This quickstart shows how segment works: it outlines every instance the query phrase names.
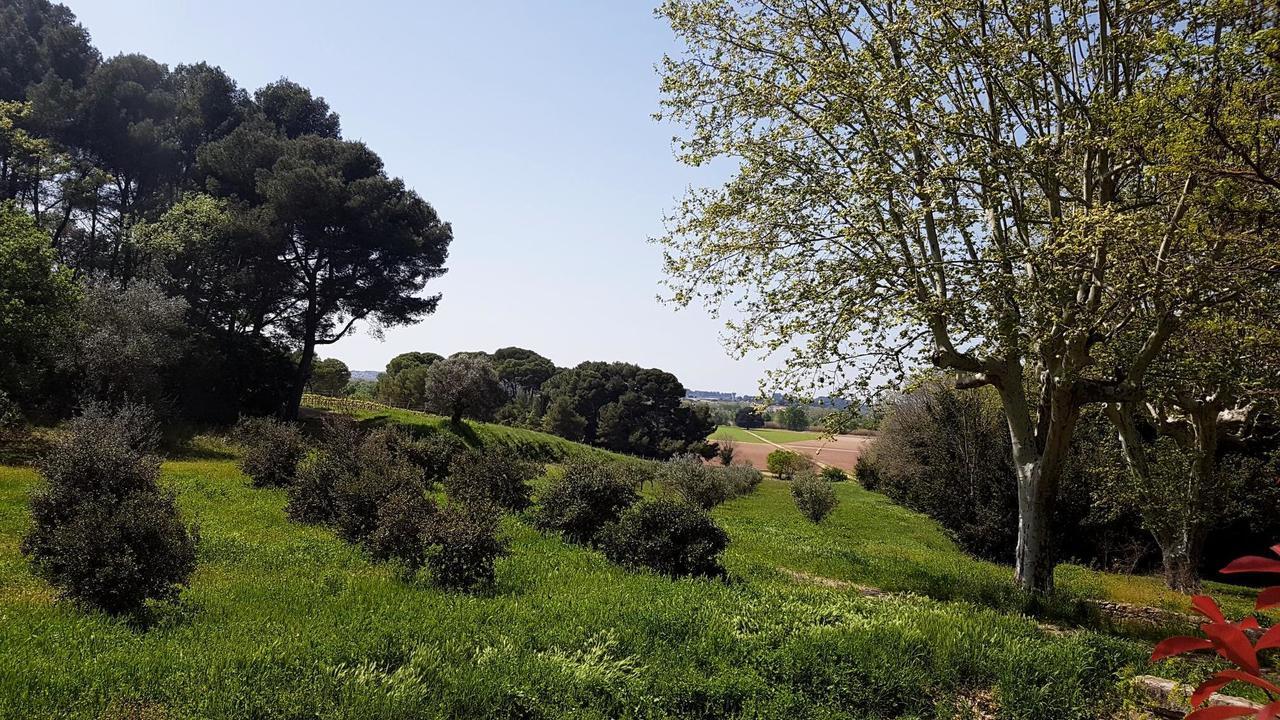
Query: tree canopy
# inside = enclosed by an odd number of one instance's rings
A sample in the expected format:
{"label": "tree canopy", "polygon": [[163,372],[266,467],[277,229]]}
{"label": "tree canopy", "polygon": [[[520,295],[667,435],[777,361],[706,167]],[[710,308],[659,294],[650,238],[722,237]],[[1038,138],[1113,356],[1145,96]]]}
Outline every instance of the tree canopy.
{"label": "tree canopy", "polygon": [[[373,331],[415,321],[435,310],[440,296],[424,292],[429,281],[442,275],[452,232],[425,200],[385,171],[381,158],[364,144],[343,139],[339,118],[322,97],[285,78],[248,93],[218,67],[202,62],[171,68],[136,52],[103,59],[68,9],[42,0],[23,0],[0,7],[0,199],[16,202],[49,237],[58,263],[77,278],[92,278],[99,288],[123,289],[142,280],[185,302],[185,321],[202,360],[238,347],[277,370],[273,357],[297,353],[291,377],[269,379],[289,388],[281,412],[292,417],[310,377],[317,347],[335,342],[362,323]],[[239,361],[230,356],[199,364],[223,395],[247,399],[254,380],[245,372],[236,388],[230,369]],[[173,386],[165,390],[194,400],[199,394]]]}
{"label": "tree canopy", "polygon": [[323,395],[336,396],[341,394],[351,379],[351,372],[346,364],[335,358],[315,360],[308,387],[312,391]]}
{"label": "tree canopy", "polygon": [[10,204],[0,204],[0,299],[0,379],[0,392],[20,403],[31,400],[37,389],[34,385],[38,380],[30,369],[45,358],[58,338],[58,329],[66,326],[77,298],[77,290],[69,272],[57,268],[54,262],[55,254],[47,235],[39,230],[30,217]]}
{"label": "tree canopy", "polygon": [[538,391],[544,383],[557,373],[558,369],[552,361],[531,350],[515,347],[506,347],[495,351],[491,357],[496,371],[501,381],[515,390]]}
{"label": "tree canopy", "polygon": [[576,427],[575,415],[583,419],[582,438],[587,442],[617,451],[652,457],[667,457],[682,452],[703,449],[706,437],[715,429],[705,405],[693,407],[684,403],[685,389],[673,374],[657,369],[646,369],[626,363],[586,362],[558,374],[544,384],[543,389],[548,399],[548,413],[555,413],[555,424]]}
{"label": "tree canopy", "polygon": [[427,409],[437,412],[450,418],[452,423],[458,424],[464,416],[486,420],[507,397],[490,360],[482,354],[459,353],[433,364],[426,371],[423,392]]}

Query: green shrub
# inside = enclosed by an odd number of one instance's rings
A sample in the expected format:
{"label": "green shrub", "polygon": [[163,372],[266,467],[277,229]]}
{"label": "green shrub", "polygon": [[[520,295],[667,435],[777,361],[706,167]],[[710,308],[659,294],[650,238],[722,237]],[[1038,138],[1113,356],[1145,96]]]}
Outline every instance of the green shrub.
{"label": "green shrub", "polygon": [[421,471],[397,450],[400,441],[395,430],[388,428],[375,431],[366,436],[357,448],[357,472],[340,475],[333,486],[334,524],[340,536],[351,542],[365,542],[378,526],[380,508],[387,498],[404,491],[425,492],[421,477]]}
{"label": "green shrub", "polygon": [[379,504],[376,525],[368,540],[369,550],[375,558],[380,560],[397,559],[412,572],[422,567],[425,562],[437,509],[435,502],[424,494],[421,488],[409,483],[398,488]]}
{"label": "green shrub", "polygon": [[723,478],[712,468],[707,466],[698,455],[686,454],[677,456],[661,464],[656,471],[656,480],[660,486],[687,502],[703,509],[708,510],[728,500],[730,496]]}
{"label": "green shrub", "polygon": [[805,471],[796,475],[791,485],[791,492],[796,505],[802,514],[814,523],[820,523],[835,508],[839,501],[834,492],[829,482],[817,474],[810,471]]}
{"label": "green shrub", "polygon": [[430,547],[426,554],[426,564],[430,571],[432,583],[440,587],[461,590],[470,590],[493,584],[495,577],[495,560],[508,552],[506,544],[498,534],[501,515],[499,510],[491,505],[461,502],[451,502],[438,510],[434,515],[427,537]]}
{"label": "green shrub", "polygon": [[150,412],[131,406],[112,413],[93,406],[71,423],[66,434],[58,438],[38,465],[46,484],[31,499],[32,526],[20,545],[37,573],[59,589],[66,597],[115,614],[139,610],[147,600],[173,600],[179,593],[195,570],[197,535],[182,522],[174,497],[158,488],[160,461],[150,454],[158,436]]}
{"label": "green shrub", "polygon": [[719,467],[714,471],[724,485],[726,494],[730,497],[739,497],[748,495],[755,491],[763,481],[763,474],[751,465]]}
{"label": "green shrub", "polygon": [[260,417],[244,419],[237,425],[235,433],[236,439],[246,447],[241,462],[241,471],[250,478],[254,487],[285,487],[294,483],[300,462],[307,452],[305,439],[297,426],[270,418]]}
{"label": "green shrub", "polygon": [[515,453],[505,448],[495,447],[480,451],[466,451],[455,456],[450,465],[449,475],[445,482],[446,491],[451,499],[480,504],[493,504],[505,509],[518,512],[531,506],[531,488],[528,482],[542,474],[542,469],[538,464],[523,460]]}
{"label": "green shrub", "polygon": [[336,520],[335,489],[341,480],[358,475],[360,466],[359,452],[363,437],[355,423],[345,419],[328,419],[325,424],[319,446],[300,463],[294,483],[288,487],[288,502],[285,509],[287,516],[298,522],[317,524],[330,524]]}
{"label": "green shrub", "polygon": [[828,482],[845,482],[848,478],[847,474],[844,470],[830,465],[829,467],[823,468],[820,474],[822,478]]}
{"label": "green shrub", "polygon": [[443,482],[448,477],[450,466],[455,457],[466,451],[467,445],[455,435],[443,432],[436,432],[412,439],[406,437],[401,449],[406,458],[421,470],[424,483],[428,488]]}
{"label": "green shrub", "polygon": [[545,532],[558,532],[568,541],[579,544],[591,544],[603,526],[616,520],[623,511],[639,499],[634,478],[625,464],[598,460],[583,460],[569,463],[565,466],[563,475],[553,480],[542,493],[533,520],[536,527]]}
{"label": "green shrub", "polygon": [[717,456],[722,465],[726,467],[731,465],[736,449],[735,441],[726,439],[717,442],[716,447]]}
{"label": "green shrub", "polygon": [[718,576],[724,573],[719,559],[728,542],[728,536],[712,519],[708,513],[690,504],[668,499],[658,499],[638,503],[623,513],[619,520],[606,526],[600,533],[600,544],[605,555],[613,562],[633,568],[646,568],[670,576]]}
{"label": "green shrub", "polygon": [[797,474],[811,469],[814,464],[806,457],[796,452],[780,449],[770,452],[766,459],[768,471],[773,474],[781,480],[789,481]]}
{"label": "green shrub", "polygon": [[879,472],[872,453],[868,451],[860,454],[855,463],[855,477],[861,486],[866,489],[874,491],[878,489],[880,485],[880,479]]}

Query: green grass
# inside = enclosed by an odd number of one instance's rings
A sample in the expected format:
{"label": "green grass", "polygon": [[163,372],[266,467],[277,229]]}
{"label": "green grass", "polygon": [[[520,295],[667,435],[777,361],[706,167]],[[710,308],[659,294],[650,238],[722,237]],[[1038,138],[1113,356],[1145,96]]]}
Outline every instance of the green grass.
{"label": "green grass", "polygon": [[36,478],[29,469],[0,468],[0,717],[98,717],[108,710],[164,709],[166,718],[653,717],[935,717],[935,707],[971,690],[995,689],[1007,718],[1086,718],[1113,700],[1116,675],[1141,662],[1142,645],[1087,632],[1067,637],[1044,636],[1031,620],[971,604],[918,598],[864,599],[850,591],[797,584],[776,570],[783,566],[838,577],[874,577],[842,559],[840,545],[851,538],[857,551],[889,559],[895,554],[880,544],[865,513],[878,507],[911,538],[906,556],[932,546],[942,557],[955,555],[945,539],[848,484],[839,489],[845,502],[821,528],[800,520],[781,483],[768,482],[755,494],[716,511],[733,538],[726,560],[729,580],[672,580],[613,567],[596,553],[538,534],[517,517],[506,522],[513,553],[499,564],[497,588],[479,598],[442,592],[369,559],[327,531],[286,522],[281,491],[250,490],[230,460],[168,462],[163,477],[201,528],[200,567],[180,606],[160,609],[148,629],[59,602],[18,557],[17,542],[27,522],[25,499]]}
{"label": "green grass", "polygon": [[[735,538],[730,555],[742,575],[762,576],[780,568],[892,591],[915,593],[941,600],[960,600],[1013,612],[1036,611],[1058,621],[1093,622],[1074,601],[1085,599],[1104,599],[1190,612],[1190,597],[1168,590],[1159,577],[1105,573],[1070,564],[1059,565],[1055,576],[1060,596],[1054,606],[1033,608],[1011,582],[1012,568],[972,558],[960,551],[940,527],[927,517],[898,506],[879,493],[866,491],[852,481],[834,486],[841,501],[836,511],[817,529],[792,508],[788,483],[767,479],[756,494],[717,509],[716,517]],[[1219,598],[1227,610],[1239,616],[1251,611],[1253,595],[1244,588],[1206,582],[1206,590]]]}
{"label": "green grass", "polygon": [[[835,486],[842,503],[820,527],[796,512],[786,483],[766,479],[757,492],[713,511],[732,539],[725,558],[727,580],[672,580],[613,567],[598,554],[536,533],[521,516],[505,521],[513,552],[499,563],[497,586],[483,596],[452,595],[376,562],[325,530],[286,522],[283,492],[249,489],[225,446],[197,442],[182,460],[165,463],[164,480],[202,532],[199,569],[180,605],[158,607],[148,628],[70,606],[30,573],[17,548],[27,522],[26,499],[37,478],[30,469],[0,467],[0,717],[140,717],[147,710],[167,718],[696,717],[950,718],[952,702],[975,691],[993,691],[1005,718],[1098,718],[1121,698],[1121,677],[1146,670],[1148,644],[1086,629],[1063,638],[1042,632],[1026,612],[1061,623],[1091,623],[1074,600],[1093,596],[1186,610],[1187,597],[1165,591],[1157,579],[1103,574],[1067,564],[1058,569],[1059,600],[1033,609],[1010,583],[1011,569],[966,557],[934,523],[850,482]],[[417,432],[458,432],[473,445],[505,444],[554,462],[589,455],[636,461],[539,433],[474,422],[459,432],[442,419],[403,410],[359,413],[364,424],[400,423]],[[1246,609],[1245,594],[1211,585],[1236,615]],[[1197,677],[1211,666],[1183,664],[1160,669],[1168,676]],[[870,600],[844,582],[905,593]]]}
{"label": "green grass", "polygon": [[816,432],[807,432],[765,428],[755,429],[749,431],[735,426],[721,425],[709,438],[713,440],[732,440],[736,442],[757,443],[762,443],[761,438],[779,444],[820,439],[823,434]]}

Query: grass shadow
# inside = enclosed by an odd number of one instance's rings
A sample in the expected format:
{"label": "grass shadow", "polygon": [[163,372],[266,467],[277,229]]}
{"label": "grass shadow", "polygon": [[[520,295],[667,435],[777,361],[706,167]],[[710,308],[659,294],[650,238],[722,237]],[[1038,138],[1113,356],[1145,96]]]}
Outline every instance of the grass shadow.
{"label": "grass shadow", "polygon": [[0,465],[19,466],[32,466],[48,446],[48,441],[44,436],[25,432],[16,431],[14,432],[0,432]]}
{"label": "grass shadow", "polygon": [[208,442],[208,438],[197,437],[166,446],[164,450],[165,459],[183,461],[212,460],[235,460],[239,458],[239,454],[227,445],[220,443]]}

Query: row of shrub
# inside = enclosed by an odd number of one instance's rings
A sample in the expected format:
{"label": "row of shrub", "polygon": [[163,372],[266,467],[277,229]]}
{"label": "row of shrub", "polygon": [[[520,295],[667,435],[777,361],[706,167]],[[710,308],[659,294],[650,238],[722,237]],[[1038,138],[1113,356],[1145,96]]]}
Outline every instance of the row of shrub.
{"label": "row of shrub", "polygon": [[[317,447],[309,451],[299,428],[267,419],[245,421],[237,433],[246,447],[241,466],[256,486],[287,487],[286,513],[295,521],[330,526],[345,540],[363,545],[374,558],[399,561],[411,574],[425,567],[434,583],[447,588],[471,589],[494,581],[494,560],[506,551],[497,537],[499,511],[521,512],[532,506],[530,483],[543,469],[501,446],[480,451],[469,449],[452,435],[438,433],[415,438],[392,426],[365,433],[345,417],[327,420]],[[571,461],[547,487],[531,515],[535,528],[560,534],[568,541],[599,549],[609,560],[628,567],[648,569],[671,576],[713,576],[723,573],[719,560],[728,538],[706,512],[715,505],[755,490],[763,475],[751,467],[713,468],[694,455],[685,455],[656,466],[587,457]],[[642,502],[638,491],[647,482],[654,482],[664,491],[661,498]],[[441,486],[448,501],[442,505],[430,495]]]}
{"label": "row of shrub", "polygon": [[[393,426],[364,431],[348,417],[327,420],[313,448],[298,426],[259,417],[237,425],[236,438],[245,446],[240,466],[255,487],[284,488],[288,495],[286,514],[297,522],[329,526],[344,540],[364,546],[375,559],[399,561],[410,574],[426,568],[435,585],[470,590],[493,582],[495,561],[508,550],[498,534],[502,511],[520,512],[532,506],[530,481],[542,473],[541,465],[524,460],[505,447],[471,450],[458,437],[440,432],[415,438]],[[38,466],[46,482],[32,500],[33,527],[21,544],[36,570],[70,598],[112,612],[138,611],[148,601],[174,599],[195,570],[198,530],[183,523],[173,496],[159,489],[160,460],[154,455],[159,436],[154,416],[144,408],[129,406],[113,411],[91,406],[57,438]],[[712,467],[694,455],[684,455],[657,466],[592,458],[571,461],[546,489],[533,515],[534,526],[572,542],[600,549],[612,562],[674,576],[722,574],[719,558],[728,539],[707,512],[716,505],[756,490],[763,475],[751,466]],[[802,512],[817,523],[835,506],[828,482],[807,471],[794,480],[793,493]],[[657,484],[663,496],[641,502],[639,490],[647,481]]]}
{"label": "row of shrub", "polygon": [[[494,581],[496,559],[508,551],[498,532],[502,511],[522,511],[531,504],[529,481],[541,473],[541,468],[504,448],[472,450],[453,435],[435,434],[414,438],[394,426],[364,431],[351,419],[337,416],[326,421],[316,448],[308,450],[305,437],[297,427],[268,419],[255,419],[242,423],[237,432],[246,447],[241,466],[255,486],[287,488],[286,514],[297,522],[330,526],[342,539],[364,546],[375,559],[399,561],[409,575],[426,568],[434,585],[471,591]],[[436,500],[441,486],[445,495],[444,503]]]}

